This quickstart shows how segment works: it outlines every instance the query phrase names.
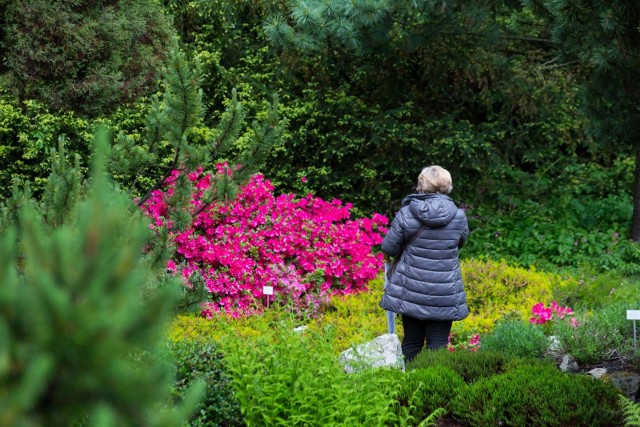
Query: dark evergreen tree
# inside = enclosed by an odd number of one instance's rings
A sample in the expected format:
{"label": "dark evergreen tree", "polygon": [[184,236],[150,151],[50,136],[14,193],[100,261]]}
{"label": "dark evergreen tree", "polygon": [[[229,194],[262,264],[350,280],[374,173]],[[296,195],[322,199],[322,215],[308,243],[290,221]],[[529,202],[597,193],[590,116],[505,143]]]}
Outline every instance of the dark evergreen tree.
{"label": "dark evergreen tree", "polygon": [[[518,179],[504,179],[508,176],[526,177],[542,165],[554,164],[554,173],[573,160],[581,123],[573,107],[572,83],[560,69],[543,65],[553,58],[552,42],[541,35],[535,26],[518,28],[517,21],[530,19],[531,12],[514,1],[369,0],[354,2],[342,0],[307,0],[281,3],[282,8],[265,22],[264,29],[269,40],[275,47],[283,65],[288,66],[293,87],[282,92],[294,94],[285,106],[290,107],[291,136],[286,150],[276,151],[278,168],[285,171],[269,170],[270,175],[290,184],[301,179],[291,170],[302,169],[318,195],[332,197],[338,194],[367,210],[379,210],[392,214],[422,168],[429,163],[444,164],[457,178],[455,197],[462,197],[470,204],[507,204],[511,194],[520,195],[523,189]],[[556,163],[558,152],[570,154]],[[526,191],[543,191],[531,186]]]}
{"label": "dark evergreen tree", "polygon": [[606,1],[598,0],[528,0],[529,4],[545,18],[550,25],[552,37],[565,57],[578,62],[585,69],[586,77],[584,84],[584,109],[591,120],[590,130],[597,144],[598,150],[618,154],[622,152],[635,152],[636,166],[633,190],[633,215],[630,238],[635,241],[640,241],[640,80],[637,73],[640,68],[640,3],[633,0]]}
{"label": "dark evergreen tree", "polygon": [[94,1],[38,0],[26,2],[19,0],[4,0],[1,4],[2,18],[1,45],[2,61],[8,74],[10,87],[18,97],[39,99],[54,110],[65,109],[89,115],[99,115],[120,104],[132,101],[152,91],[157,82],[157,71],[161,68],[173,30],[160,5],[152,0],[106,0]]}

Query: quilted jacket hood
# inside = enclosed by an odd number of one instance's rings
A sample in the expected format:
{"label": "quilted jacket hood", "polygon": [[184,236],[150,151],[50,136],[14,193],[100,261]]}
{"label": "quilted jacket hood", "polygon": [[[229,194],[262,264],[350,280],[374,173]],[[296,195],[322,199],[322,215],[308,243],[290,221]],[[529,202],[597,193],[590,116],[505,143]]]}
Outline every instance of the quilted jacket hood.
{"label": "quilted jacket hood", "polygon": [[450,197],[440,194],[413,194],[408,196],[402,201],[403,206],[409,205],[410,212],[421,222],[431,228],[438,228],[443,227],[450,223],[456,215],[458,208]]}

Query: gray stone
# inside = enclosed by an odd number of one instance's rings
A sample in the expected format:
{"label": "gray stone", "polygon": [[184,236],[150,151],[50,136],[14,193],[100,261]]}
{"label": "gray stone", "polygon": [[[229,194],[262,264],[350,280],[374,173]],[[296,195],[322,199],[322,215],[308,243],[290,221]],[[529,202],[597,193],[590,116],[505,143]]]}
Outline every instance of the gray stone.
{"label": "gray stone", "polygon": [[398,368],[404,371],[404,359],[402,353],[400,340],[396,334],[384,334],[367,343],[353,347],[340,354],[339,359],[344,368],[346,373],[353,373],[373,368],[384,367]]}
{"label": "gray stone", "polygon": [[607,369],[605,368],[595,368],[588,372],[588,373],[596,379],[600,379],[601,378],[606,374],[607,374]]}
{"label": "gray stone", "polygon": [[616,388],[625,396],[635,402],[636,395],[638,394],[640,387],[640,375],[630,372],[621,372],[610,373],[607,377]]}
{"label": "gray stone", "polygon": [[562,348],[560,342],[556,336],[549,336],[548,339],[549,345],[548,343],[547,352],[550,354],[558,354],[562,352]]}
{"label": "gray stone", "polygon": [[577,363],[573,357],[567,354],[565,354],[562,358],[562,359],[559,365],[558,364],[559,369],[563,372],[571,372],[573,373],[578,371],[579,367]]}

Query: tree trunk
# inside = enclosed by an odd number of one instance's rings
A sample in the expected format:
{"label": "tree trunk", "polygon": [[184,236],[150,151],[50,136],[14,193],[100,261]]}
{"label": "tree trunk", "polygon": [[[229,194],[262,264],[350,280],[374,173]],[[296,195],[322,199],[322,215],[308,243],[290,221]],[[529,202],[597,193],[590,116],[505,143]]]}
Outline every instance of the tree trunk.
{"label": "tree trunk", "polygon": [[636,242],[640,242],[640,148],[636,152],[636,157],[634,177],[633,198],[633,212],[630,239]]}

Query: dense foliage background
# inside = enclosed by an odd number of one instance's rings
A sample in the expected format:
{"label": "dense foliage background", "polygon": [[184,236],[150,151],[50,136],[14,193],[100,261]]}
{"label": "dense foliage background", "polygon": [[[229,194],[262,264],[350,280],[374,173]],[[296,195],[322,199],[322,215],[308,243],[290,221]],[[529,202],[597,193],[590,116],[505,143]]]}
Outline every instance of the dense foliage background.
{"label": "dense foliage background", "polygon": [[[582,366],[616,357],[638,372],[638,356],[624,310],[638,306],[640,262],[640,84],[640,5],[630,1],[568,0],[167,0],[0,0],[0,253],[0,425],[176,425],[190,416],[189,424],[259,425],[266,424],[352,425],[376,419],[375,425],[432,425],[445,411],[464,424],[525,424],[618,425],[623,406],[629,418],[640,411],[631,401],[620,405],[612,385],[561,373],[544,357],[550,333]],[[446,352],[432,352],[407,371],[345,376],[336,352],[383,334],[386,326],[378,302],[382,289],[380,241],[404,196],[411,191],[422,167],[437,163],[452,171],[455,201],[466,210],[472,232],[461,262],[472,315],[454,326]],[[530,311],[559,304],[574,317],[529,324]],[[522,400],[517,392],[530,387],[562,391]],[[276,287],[275,298],[265,297],[263,285]]]}
{"label": "dense foliage background", "polygon": [[[79,155],[80,169],[86,168],[95,125],[106,124],[127,137],[129,146],[153,151],[153,166],[114,176],[136,195],[144,195],[158,176],[177,158],[170,146],[149,142],[149,115],[159,63],[169,64],[168,39],[175,36],[192,63],[198,65],[202,110],[187,138],[195,144],[208,145],[233,99],[242,104],[245,122],[261,121],[277,96],[280,131],[261,170],[279,192],[312,193],[327,200],[337,197],[353,203],[355,216],[378,212],[392,216],[425,164],[442,164],[454,176],[454,199],[468,210],[473,234],[466,255],[505,258],[523,265],[592,266],[599,270],[616,268],[634,274],[639,251],[630,242],[635,159],[627,115],[602,115],[603,108],[628,111],[634,84],[622,85],[609,98],[593,94],[608,90],[595,78],[604,74],[624,79],[638,53],[634,14],[621,7],[600,11],[605,18],[588,38],[569,37],[578,21],[571,18],[574,2],[566,1],[566,7],[545,2],[379,1],[296,1],[285,4],[273,1],[153,1],[67,2],[52,15],[45,5],[3,0],[0,37],[1,66],[0,129],[0,195],[8,197],[15,177],[28,180],[35,195],[41,194],[49,168],[49,152],[63,136],[68,151]],[[207,161],[224,160],[245,150],[256,133],[248,124],[236,132],[231,147],[224,152],[212,151]],[[629,45],[624,52],[593,50],[603,41]],[[105,15],[121,29],[117,37],[103,37]],[[23,32],[23,28],[38,21],[42,32]],[[106,61],[97,48],[97,42],[112,58]]]}

